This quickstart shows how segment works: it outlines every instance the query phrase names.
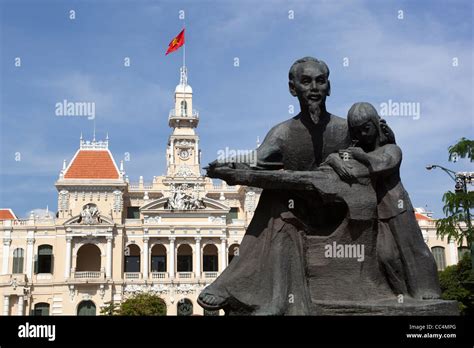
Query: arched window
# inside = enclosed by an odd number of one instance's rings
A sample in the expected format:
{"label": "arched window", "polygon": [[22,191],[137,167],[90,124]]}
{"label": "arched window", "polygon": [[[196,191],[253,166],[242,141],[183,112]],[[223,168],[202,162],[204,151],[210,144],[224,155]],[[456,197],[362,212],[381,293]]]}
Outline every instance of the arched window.
{"label": "arched window", "polygon": [[470,249],[467,247],[458,247],[458,259],[459,261],[463,259],[464,255],[470,255]]}
{"label": "arched window", "polygon": [[165,272],[167,271],[166,252],[166,248],[161,244],[158,244],[154,245],[151,251],[151,271],[154,272]]}
{"label": "arched window", "polygon": [[125,271],[126,273],[133,272],[140,272],[140,249],[137,245],[133,244],[131,244],[126,247],[124,261],[125,259]]}
{"label": "arched window", "polygon": [[230,263],[234,257],[239,255],[239,244],[232,244],[228,249],[228,261],[229,265]]}
{"label": "arched window", "polygon": [[193,267],[192,258],[192,248],[187,244],[183,244],[178,247],[177,256],[177,271],[180,272],[192,272]]}
{"label": "arched window", "polygon": [[178,301],[177,308],[177,315],[180,316],[191,316],[193,313],[193,305],[191,301],[189,299],[185,298]]}
{"label": "arched window", "polygon": [[433,247],[431,250],[433,254],[435,261],[437,265],[438,270],[444,270],[446,266],[445,253],[445,249],[442,247]]}
{"label": "arched window", "polygon": [[208,244],[204,247],[203,252],[203,271],[206,272],[217,272],[218,270],[218,251],[216,246],[212,244]]}
{"label": "arched window", "polygon": [[50,305],[47,303],[41,302],[43,303],[38,303],[34,305],[33,315],[36,316],[49,316]]}
{"label": "arched window", "polygon": [[50,245],[40,245],[38,248],[38,255],[36,256],[35,267],[35,273],[53,273],[53,247]]}
{"label": "arched window", "polygon": [[76,270],[77,272],[90,271],[100,271],[101,267],[101,251],[96,245],[92,244],[85,244],[78,249],[77,256],[77,261]]}
{"label": "arched window", "polygon": [[13,255],[13,268],[12,273],[15,274],[19,274],[23,273],[24,255],[24,249],[20,248],[18,248],[14,250]]}
{"label": "arched window", "polygon": [[181,116],[187,116],[187,102],[184,100],[182,100],[181,103]]}
{"label": "arched window", "polygon": [[94,303],[92,301],[88,300],[86,301],[84,301],[80,302],[77,308],[77,315],[80,316],[95,316],[96,314],[96,307]]}

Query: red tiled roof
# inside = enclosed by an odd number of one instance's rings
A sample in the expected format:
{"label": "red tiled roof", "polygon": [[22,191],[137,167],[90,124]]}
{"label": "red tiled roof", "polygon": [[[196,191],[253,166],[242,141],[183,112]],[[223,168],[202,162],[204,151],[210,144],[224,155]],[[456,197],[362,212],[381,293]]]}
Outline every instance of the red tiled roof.
{"label": "red tiled roof", "polygon": [[16,218],[16,217],[12,211],[10,210],[12,209],[0,209],[0,220],[15,220]]}
{"label": "red tiled roof", "polygon": [[112,157],[112,156],[108,150],[79,150],[67,169],[64,178],[67,179],[119,179],[119,173]]}
{"label": "red tiled roof", "polygon": [[433,219],[427,216],[417,212],[415,212],[416,219],[419,220],[424,220],[429,221],[433,220]]}

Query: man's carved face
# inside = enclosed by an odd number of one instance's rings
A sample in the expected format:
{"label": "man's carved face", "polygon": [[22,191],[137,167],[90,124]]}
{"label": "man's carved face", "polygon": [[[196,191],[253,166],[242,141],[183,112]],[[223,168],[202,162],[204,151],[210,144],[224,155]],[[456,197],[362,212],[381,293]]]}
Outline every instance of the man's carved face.
{"label": "man's carved face", "polygon": [[330,84],[327,73],[323,66],[315,62],[310,61],[298,64],[294,80],[289,82],[290,93],[294,96],[297,96],[303,109],[304,108],[311,109],[315,107],[319,109],[323,105],[325,105],[326,96],[330,95]]}

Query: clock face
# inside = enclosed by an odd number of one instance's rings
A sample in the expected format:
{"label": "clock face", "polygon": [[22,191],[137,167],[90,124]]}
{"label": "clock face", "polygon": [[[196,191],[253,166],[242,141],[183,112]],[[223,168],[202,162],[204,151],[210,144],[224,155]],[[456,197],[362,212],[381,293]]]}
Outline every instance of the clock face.
{"label": "clock face", "polygon": [[187,149],[181,149],[179,153],[179,157],[184,160],[185,159],[189,158],[190,154],[190,151]]}

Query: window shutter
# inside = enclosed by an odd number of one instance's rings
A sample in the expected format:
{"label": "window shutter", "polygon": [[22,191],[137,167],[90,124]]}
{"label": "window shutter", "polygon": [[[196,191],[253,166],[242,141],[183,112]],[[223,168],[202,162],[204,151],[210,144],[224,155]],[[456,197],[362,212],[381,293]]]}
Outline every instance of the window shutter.
{"label": "window shutter", "polygon": [[38,272],[38,255],[35,255],[34,262],[34,274],[37,274]]}
{"label": "window shutter", "polygon": [[51,252],[51,262],[50,273],[52,274],[54,271],[54,256]]}
{"label": "window shutter", "polygon": [[13,264],[12,273],[14,274],[18,273],[17,271],[18,265],[17,267],[18,262],[18,258],[14,256],[13,260]]}

